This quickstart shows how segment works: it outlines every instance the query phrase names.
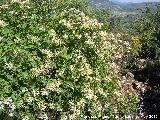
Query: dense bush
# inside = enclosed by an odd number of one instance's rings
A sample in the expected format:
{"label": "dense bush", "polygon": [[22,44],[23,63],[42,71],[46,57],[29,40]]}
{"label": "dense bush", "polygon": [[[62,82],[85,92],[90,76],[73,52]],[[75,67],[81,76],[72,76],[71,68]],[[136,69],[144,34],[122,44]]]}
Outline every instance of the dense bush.
{"label": "dense bush", "polygon": [[66,1],[54,0],[32,0],[25,2],[11,2],[5,5],[2,5],[0,9],[0,92],[0,119],[4,119],[5,116],[8,119],[17,119],[30,120],[39,119],[43,120],[52,119],[75,119],[82,118],[85,116],[98,116],[96,117],[108,116],[114,118],[118,113],[129,114],[135,112],[135,97],[132,92],[128,91],[121,93],[119,84],[120,78],[118,74],[119,68],[113,61],[117,59],[121,59],[124,53],[129,51],[129,44],[120,39],[121,34],[114,35],[111,33],[107,33],[105,25],[90,17],[85,14],[85,10],[88,7],[81,1],[79,2],[71,0]]}
{"label": "dense bush", "polygon": [[142,58],[149,59],[157,59],[159,56],[159,50],[160,46],[159,46],[160,24],[159,20],[160,18],[160,6],[157,6],[157,9],[154,11],[153,11],[148,8],[146,8],[145,12],[144,10],[141,16],[135,21],[132,27],[132,34],[134,34],[138,35],[140,39],[139,38],[139,43],[141,47],[138,48],[140,48],[138,52],[139,52],[139,56]]}

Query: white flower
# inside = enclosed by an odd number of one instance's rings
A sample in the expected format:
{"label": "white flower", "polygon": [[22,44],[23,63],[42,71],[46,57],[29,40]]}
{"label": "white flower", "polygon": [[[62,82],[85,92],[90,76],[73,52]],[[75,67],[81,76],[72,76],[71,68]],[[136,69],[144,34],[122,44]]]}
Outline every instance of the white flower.
{"label": "white flower", "polygon": [[38,42],[39,40],[39,38],[35,36],[31,36],[31,40],[34,42]]}
{"label": "white flower", "polygon": [[33,101],[33,97],[29,96],[27,99],[27,102],[30,103]]}
{"label": "white flower", "polygon": [[56,44],[56,45],[60,45],[62,41],[60,40],[62,39],[54,38],[53,37],[52,42]]}
{"label": "white flower", "polygon": [[130,46],[130,43],[128,41],[124,41],[124,43],[123,44],[127,46]]}
{"label": "white flower", "polygon": [[12,14],[15,12],[13,11],[8,12],[11,14]]}
{"label": "white flower", "polygon": [[94,42],[89,39],[89,40],[84,42],[89,45],[94,45],[96,43]]}
{"label": "white flower", "polygon": [[121,96],[122,94],[120,92],[116,91],[113,93],[118,96]]}
{"label": "white flower", "polygon": [[38,104],[38,108],[43,111],[44,109],[45,111],[46,107],[43,101],[36,103]]}
{"label": "white flower", "polygon": [[13,117],[14,114],[13,113],[9,113],[9,116]]}
{"label": "white flower", "polygon": [[49,94],[44,88],[41,92],[41,95],[44,96],[48,96]]}
{"label": "white flower", "polygon": [[45,31],[45,27],[43,26],[41,26],[40,25],[39,30]]}
{"label": "white flower", "polygon": [[60,84],[61,85],[60,81],[56,80],[53,80],[53,82],[48,84],[46,87],[46,90],[53,91],[58,91],[59,89]]}
{"label": "white flower", "polygon": [[67,21],[64,19],[62,20],[60,20],[59,23],[62,24],[60,23],[66,24]]}
{"label": "white flower", "polygon": [[35,97],[39,95],[40,94],[38,90],[33,89],[33,96]]}
{"label": "white flower", "polygon": [[16,37],[16,39],[14,39],[15,44],[16,43],[20,43],[22,40],[20,38]]}
{"label": "white flower", "polygon": [[11,0],[12,3],[16,2],[21,3],[21,0]]}
{"label": "white flower", "polygon": [[30,117],[26,116],[21,120],[29,120],[29,118]]}
{"label": "white flower", "polygon": [[33,76],[38,76],[42,71],[38,68],[32,68],[31,71]]}
{"label": "white flower", "polygon": [[91,100],[94,96],[94,91],[90,89],[87,89],[83,92],[85,92],[85,98],[90,99]]}
{"label": "white flower", "polygon": [[78,39],[81,39],[82,37],[81,33],[78,37]]}
{"label": "white flower", "polygon": [[16,107],[12,102],[10,105],[10,110],[9,108],[10,112],[13,112],[16,108]]}
{"label": "white flower", "polygon": [[0,21],[0,27],[5,27],[7,24],[5,21],[1,20]]}
{"label": "white flower", "polygon": [[82,98],[78,103],[77,101],[77,106],[83,107],[85,104],[85,100]]}
{"label": "white flower", "polygon": [[4,107],[4,106],[2,101],[0,101],[0,110],[5,108]]}
{"label": "white flower", "polygon": [[52,29],[48,31],[48,34],[51,36],[56,36],[56,33],[54,29]]}
{"label": "white flower", "polygon": [[68,29],[72,29],[73,27],[69,21],[65,24]]}
{"label": "white flower", "polygon": [[120,59],[122,58],[122,54],[118,54],[114,57]]}
{"label": "white flower", "polygon": [[46,56],[49,58],[50,58],[54,56],[52,52],[48,49],[42,49],[41,52],[48,55]]}
{"label": "white flower", "polygon": [[4,105],[10,105],[12,103],[12,99],[13,98],[10,97],[6,98],[3,102]]}
{"label": "white flower", "polygon": [[106,94],[102,88],[99,88],[98,91],[99,94],[105,96],[106,96]]}
{"label": "white flower", "polygon": [[68,38],[68,35],[66,34],[65,33],[63,37],[66,39]]}
{"label": "white flower", "polygon": [[123,41],[122,40],[118,40],[118,42],[122,43]]}
{"label": "white flower", "polygon": [[44,113],[40,113],[38,117],[40,120],[48,120],[48,118],[47,114],[43,112]]}
{"label": "white flower", "polygon": [[56,106],[52,103],[49,103],[49,107],[50,109],[54,109],[55,107]]}
{"label": "white flower", "polygon": [[22,0],[11,0],[12,3],[17,2],[21,4],[29,3],[29,0],[24,0],[26,1]]}

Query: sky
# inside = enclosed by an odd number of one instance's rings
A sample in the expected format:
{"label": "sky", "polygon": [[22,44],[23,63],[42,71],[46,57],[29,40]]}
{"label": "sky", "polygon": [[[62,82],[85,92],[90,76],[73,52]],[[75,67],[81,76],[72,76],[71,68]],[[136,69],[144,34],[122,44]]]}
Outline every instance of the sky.
{"label": "sky", "polygon": [[119,0],[117,1],[124,2],[131,2],[135,3],[146,2],[160,2],[160,0]]}

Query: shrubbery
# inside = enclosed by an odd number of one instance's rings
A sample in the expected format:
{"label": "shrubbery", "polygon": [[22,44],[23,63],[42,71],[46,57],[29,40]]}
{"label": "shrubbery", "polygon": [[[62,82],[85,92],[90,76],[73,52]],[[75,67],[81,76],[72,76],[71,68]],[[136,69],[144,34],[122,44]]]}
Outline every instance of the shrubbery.
{"label": "shrubbery", "polygon": [[128,114],[135,112],[135,97],[133,93],[129,91],[124,92],[120,91],[120,78],[118,74],[120,69],[113,60],[122,59],[124,53],[129,52],[130,46],[128,42],[124,42],[120,39],[121,35],[120,34],[114,35],[106,31],[107,29],[105,25],[92,18],[87,16],[84,10],[88,8],[84,3],[71,0],[66,1],[40,0],[32,0],[25,2],[15,2],[1,6],[0,11],[0,92],[0,115],[2,120],[4,117],[27,120],[38,119],[44,120],[51,119],[73,119],[84,118],[84,116],[95,116],[99,117],[108,116],[115,120],[119,113]]}
{"label": "shrubbery", "polygon": [[157,8],[155,11],[153,11],[148,8],[146,8],[146,9],[140,17],[140,18],[137,19],[131,27],[132,29],[132,34],[134,34],[138,35],[140,39],[139,40],[139,45],[141,46],[138,52],[139,52],[140,57],[146,59],[157,59],[159,52],[159,38],[160,24],[159,20],[160,16],[160,8],[158,5]]}

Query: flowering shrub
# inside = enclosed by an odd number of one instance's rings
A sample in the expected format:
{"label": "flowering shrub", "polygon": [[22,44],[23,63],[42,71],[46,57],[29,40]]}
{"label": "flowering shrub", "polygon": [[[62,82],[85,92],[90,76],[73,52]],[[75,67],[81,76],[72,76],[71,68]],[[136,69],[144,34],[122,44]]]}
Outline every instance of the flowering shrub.
{"label": "flowering shrub", "polygon": [[[120,34],[115,35],[106,31],[103,23],[100,23],[95,19],[89,17],[84,13],[82,9],[75,6],[70,6],[71,1],[65,1],[35,0],[31,0],[29,1],[13,1],[9,4],[1,6],[0,11],[0,82],[0,114],[2,118],[8,115],[16,119],[31,120],[38,119],[42,120],[53,119],[74,119],[83,118],[86,116],[94,116],[98,117],[107,116],[114,118],[120,112],[127,114],[134,112],[134,108],[133,104],[125,103],[125,97],[128,93],[123,94],[119,92],[120,87],[119,83],[120,79],[118,72],[121,68],[114,62],[117,60],[122,58],[123,54],[129,50],[130,45],[126,42],[123,43],[120,39]],[[133,96],[133,94],[129,92],[129,96]],[[125,104],[129,104],[126,109]]]}

